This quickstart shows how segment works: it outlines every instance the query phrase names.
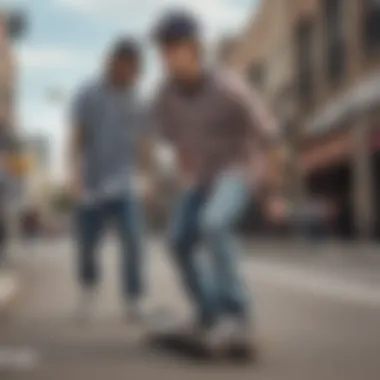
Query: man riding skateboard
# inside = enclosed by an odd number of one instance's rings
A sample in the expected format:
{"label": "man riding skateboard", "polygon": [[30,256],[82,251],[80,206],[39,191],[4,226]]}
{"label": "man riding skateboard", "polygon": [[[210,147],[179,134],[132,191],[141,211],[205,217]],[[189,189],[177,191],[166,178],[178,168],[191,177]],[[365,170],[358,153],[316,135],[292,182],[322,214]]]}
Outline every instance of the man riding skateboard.
{"label": "man riding skateboard", "polygon": [[[208,64],[203,47],[199,23],[193,16],[185,12],[172,12],[164,16],[155,29],[154,36],[168,77],[161,87],[155,103],[155,120],[159,127],[160,133],[176,150],[181,174],[183,190],[172,221],[171,248],[183,284],[195,306],[196,314],[195,320],[183,335],[201,339],[203,347],[209,348],[214,352],[227,347],[241,348],[246,352],[250,347],[254,334],[248,293],[238,269],[238,248],[234,233],[234,228],[247,207],[251,197],[256,196],[263,184],[263,176],[267,153],[277,137],[277,127],[273,117],[264,106],[259,95],[238,76]],[[199,266],[196,249],[200,241],[204,244],[210,259],[209,265]]]}

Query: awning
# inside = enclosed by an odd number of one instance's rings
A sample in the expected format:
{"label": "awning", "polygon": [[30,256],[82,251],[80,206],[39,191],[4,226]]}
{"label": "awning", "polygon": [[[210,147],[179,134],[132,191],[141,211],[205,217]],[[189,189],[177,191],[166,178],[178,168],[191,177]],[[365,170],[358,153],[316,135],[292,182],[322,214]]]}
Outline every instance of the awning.
{"label": "awning", "polygon": [[360,113],[372,108],[378,104],[380,104],[380,73],[367,78],[344,95],[340,97],[336,100],[331,102],[325,109],[320,112],[306,124],[305,133],[308,135],[320,134],[334,129],[343,123],[346,118],[354,114]]}
{"label": "awning", "polygon": [[333,137],[323,142],[319,142],[314,146],[308,148],[301,156],[301,169],[302,173],[307,174],[313,171],[322,169],[345,162],[349,159],[353,151],[353,143],[352,134],[348,131],[345,132]]}

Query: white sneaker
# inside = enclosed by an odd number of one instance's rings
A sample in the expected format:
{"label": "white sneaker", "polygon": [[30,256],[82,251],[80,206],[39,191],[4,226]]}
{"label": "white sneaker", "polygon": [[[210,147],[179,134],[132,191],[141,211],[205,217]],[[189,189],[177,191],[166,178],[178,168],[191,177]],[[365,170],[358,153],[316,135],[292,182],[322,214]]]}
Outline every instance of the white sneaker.
{"label": "white sneaker", "polygon": [[253,332],[251,324],[248,322],[235,319],[230,322],[232,322],[232,326],[231,337],[232,341],[238,343],[244,343],[248,341],[252,338]]}
{"label": "white sneaker", "polygon": [[201,342],[204,347],[211,353],[216,356],[221,355],[227,349],[230,339],[232,332],[232,325],[230,320],[224,319],[219,322],[211,328],[206,330],[203,330],[201,338]]}
{"label": "white sneaker", "polygon": [[251,324],[249,322],[236,319],[232,321],[232,329],[229,336],[229,342],[228,342],[231,352],[235,357],[247,359],[247,358],[255,360],[257,359],[259,352],[257,337],[255,337]]}

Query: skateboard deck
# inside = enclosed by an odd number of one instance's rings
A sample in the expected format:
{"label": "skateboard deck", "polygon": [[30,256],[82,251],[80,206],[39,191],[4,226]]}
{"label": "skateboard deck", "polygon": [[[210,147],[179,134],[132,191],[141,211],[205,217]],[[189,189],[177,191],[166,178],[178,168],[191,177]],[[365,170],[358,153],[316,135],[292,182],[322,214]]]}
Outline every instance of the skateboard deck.
{"label": "skateboard deck", "polygon": [[200,338],[182,332],[176,316],[167,312],[160,312],[152,319],[146,335],[146,342],[149,347],[159,352],[179,356],[190,359],[205,360],[230,360],[256,362],[258,357],[257,347],[253,344],[243,344],[239,345],[227,344],[224,347],[212,350],[204,344]]}
{"label": "skateboard deck", "polygon": [[226,345],[225,347],[212,350],[201,342],[200,340],[193,337],[186,337],[182,335],[173,333],[165,333],[159,332],[148,335],[148,345],[157,351],[180,356],[191,359],[204,360],[229,360],[249,362],[255,362],[258,356],[256,348],[252,345],[252,347],[248,345]]}

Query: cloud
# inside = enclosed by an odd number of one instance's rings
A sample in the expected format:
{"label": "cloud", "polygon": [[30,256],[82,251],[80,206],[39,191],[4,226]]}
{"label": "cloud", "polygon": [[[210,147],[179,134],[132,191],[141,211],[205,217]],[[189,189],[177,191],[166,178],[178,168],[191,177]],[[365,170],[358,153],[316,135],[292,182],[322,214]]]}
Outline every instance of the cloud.
{"label": "cloud", "polygon": [[213,38],[222,31],[228,31],[237,27],[241,26],[250,14],[249,9],[254,1],[242,1],[238,2],[231,0],[144,0],[138,1],[134,0],[55,0],[75,10],[113,21],[123,23],[125,28],[129,31],[144,33],[148,31],[154,19],[164,10],[170,8],[182,8],[191,10],[201,19],[206,27],[205,34]]}
{"label": "cloud", "polygon": [[28,0],[0,0],[0,7],[5,7],[13,9],[11,8],[13,7],[18,7],[18,6],[26,4],[26,1]]}
{"label": "cloud", "polygon": [[16,52],[19,63],[22,69],[46,70],[57,69],[68,69],[80,66],[87,66],[91,65],[91,61],[87,55],[73,50],[56,47],[35,47],[27,45],[20,46]]}

